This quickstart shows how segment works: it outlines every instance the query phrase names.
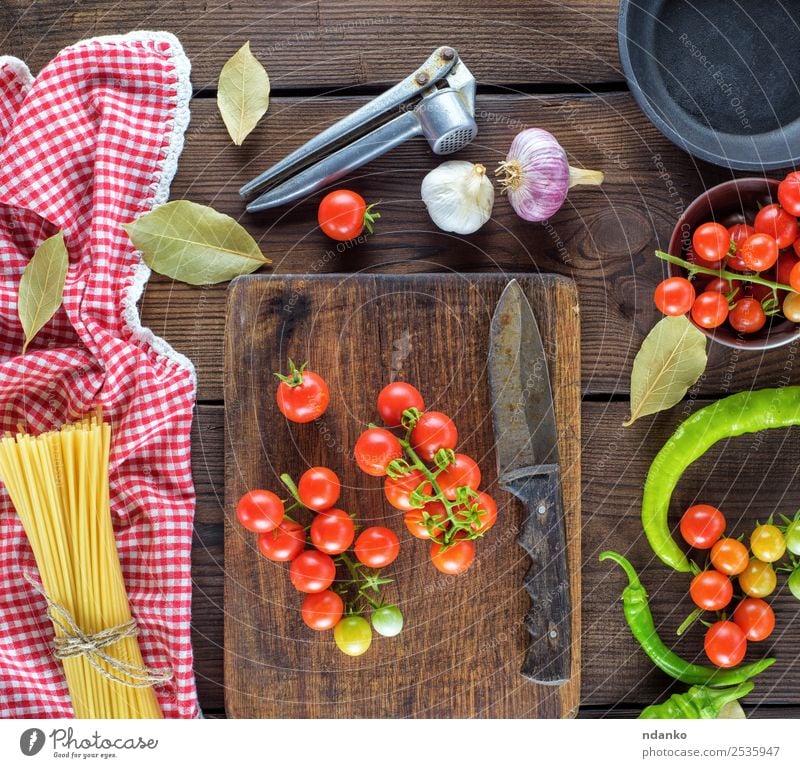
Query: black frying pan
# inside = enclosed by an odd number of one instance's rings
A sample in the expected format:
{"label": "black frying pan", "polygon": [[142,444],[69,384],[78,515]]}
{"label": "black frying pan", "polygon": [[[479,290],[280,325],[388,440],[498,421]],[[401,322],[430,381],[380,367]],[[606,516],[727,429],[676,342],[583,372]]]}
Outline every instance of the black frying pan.
{"label": "black frying pan", "polygon": [[632,2],[621,1],[618,33],[621,62],[632,93],[647,116],[668,138],[693,155],[716,164],[736,169],[761,170],[794,166],[800,159],[800,0],[640,0]]}

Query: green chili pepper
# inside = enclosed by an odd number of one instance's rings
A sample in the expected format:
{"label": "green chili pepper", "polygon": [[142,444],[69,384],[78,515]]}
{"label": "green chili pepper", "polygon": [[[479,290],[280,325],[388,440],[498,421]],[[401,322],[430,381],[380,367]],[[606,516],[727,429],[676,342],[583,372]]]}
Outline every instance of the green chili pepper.
{"label": "green chili pepper", "polygon": [[646,707],[639,715],[639,719],[716,719],[725,705],[746,695],[754,688],[753,683],[749,682],[733,687],[724,689],[714,689],[701,686],[694,686],[684,693],[672,695],[662,703]]}
{"label": "green chili pepper", "polygon": [[681,572],[692,572],[691,564],[673,539],[668,524],[668,508],[674,488],[686,468],[705,453],[713,444],[723,439],[773,428],[786,427],[800,424],[800,386],[787,387],[738,393],[727,397],[699,410],[683,422],[658,453],[651,466],[644,487],[642,506],[642,519],[643,527],[653,551],[664,563]]}
{"label": "green chili pepper", "polygon": [[606,550],[599,556],[601,561],[610,559],[622,567],[629,579],[629,583],[622,592],[624,614],[631,631],[653,663],[671,677],[691,685],[707,685],[717,687],[740,684],[759,674],[775,662],[775,658],[768,658],[732,669],[722,669],[707,667],[691,663],[683,659],[665,645],[657,632],[649,606],[647,593],[631,563],[621,554]]}

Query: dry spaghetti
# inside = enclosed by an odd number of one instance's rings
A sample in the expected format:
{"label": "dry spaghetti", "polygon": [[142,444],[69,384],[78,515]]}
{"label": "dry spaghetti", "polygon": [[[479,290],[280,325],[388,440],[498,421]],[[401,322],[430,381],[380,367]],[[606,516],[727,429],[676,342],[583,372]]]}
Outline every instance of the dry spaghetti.
{"label": "dry spaghetti", "polygon": [[169,678],[144,667],[116,548],[110,512],[108,470],[111,428],[97,415],[35,437],[22,433],[0,438],[0,475],[21,520],[37,561],[49,617],[55,631],[54,654],[62,661],[76,718],[160,718],[161,712],[152,686]]}

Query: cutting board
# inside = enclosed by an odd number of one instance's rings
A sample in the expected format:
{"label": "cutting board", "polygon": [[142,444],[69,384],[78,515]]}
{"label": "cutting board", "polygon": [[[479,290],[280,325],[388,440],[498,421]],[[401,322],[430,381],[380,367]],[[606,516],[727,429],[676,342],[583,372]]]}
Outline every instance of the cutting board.
{"label": "cutting board", "polygon": [[[580,374],[578,301],[574,282],[555,275],[507,274],[359,275],[253,276],[236,279],[229,288],[225,356],[226,457],[225,492],[225,696],[228,717],[332,718],[423,717],[550,718],[575,716],[580,699]],[[568,684],[542,687],[523,678],[519,671],[530,638],[522,622],[531,602],[521,583],[530,563],[516,541],[522,518],[522,505],[498,488],[486,361],[490,320],[502,289],[513,276],[520,281],[534,308],[548,355],[558,423],[572,603],[572,672]],[[236,501],[250,488],[272,489],[284,497],[278,475],[287,471],[296,479],[313,465],[327,465],[339,474],[343,488],[338,506],[356,514],[360,525],[389,525],[401,539],[401,554],[383,573],[395,579],[385,594],[399,605],[406,619],[402,634],[393,638],[375,637],[367,654],[348,658],[336,648],[332,632],[315,633],[303,624],[300,614],[302,596],[290,584],[287,565],[267,561],[257,550],[256,537],[235,522]],[[383,386],[394,379],[407,381],[420,388],[428,408],[449,413],[460,431],[459,449],[479,461],[484,487],[498,502],[499,521],[477,545],[476,564],[460,577],[443,575],[430,563],[428,543],[410,537],[399,513],[383,499],[382,480],[362,474],[351,457],[354,444],[367,423],[380,421],[374,403]],[[285,370],[289,356],[327,378],[332,400],[321,420],[305,425],[290,424],[276,410],[274,371]]]}

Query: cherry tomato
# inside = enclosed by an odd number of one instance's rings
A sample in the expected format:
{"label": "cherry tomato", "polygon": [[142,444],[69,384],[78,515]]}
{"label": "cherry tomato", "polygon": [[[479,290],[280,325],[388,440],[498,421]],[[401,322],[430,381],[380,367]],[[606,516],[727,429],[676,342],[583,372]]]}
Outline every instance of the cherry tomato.
{"label": "cherry tomato", "polygon": [[695,299],[695,290],[690,281],[682,277],[670,277],[660,283],[656,288],[654,294],[654,302],[659,311],[666,315],[671,316],[683,315],[690,311]]}
{"label": "cherry tomato", "polygon": [[253,490],[244,494],[238,502],[236,512],[240,524],[250,531],[257,533],[262,533],[274,530],[282,521],[284,517],[284,505],[281,499],[271,491],[263,490]]}
{"label": "cherry tomato", "polygon": [[[800,259],[793,264],[789,276],[788,283],[795,292],[800,292]],[[786,284],[781,281],[779,282]]]}
{"label": "cherry tomato", "polygon": [[388,565],[396,559],[400,550],[400,545],[398,537],[391,529],[380,526],[375,526],[365,529],[356,540],[354,550],[357,559],[366,566],[374,568],[382,568]]}
{"label": "cherry tomato", "polygon": [[432,487],[425,475],[418,469],[413,469],[412,471],[398,478],[386,477],[384,484],[384,492],[389,504],[402,511],[406,511],[418,508],[424,505],[413,505],[411,499],[411,494],[422,486],[421,492],[426,495],[431,495]]}
{"label": "cherry tomato", "polygon": [[372,631],[368,622],[362,616],[351,615],[340,620],[334,628],[334,639],[339,649],[348,656],[360,656],[369,649],[372,639]]}
{"label": "cherry tomato", "polygon": [[800,172],[795,171],[788,174],[778,187],[778,198],[781,205],[791,216],[800,216]]}
{"label": "cherry tomato", "polygon": [[307,507],[315,511],[322,511],[332,508],[339,498],[341,486],[338,476],[331,470],[325,467],[312,467],[302,475],[298,484],[298,491],[301,502]]}
{"label": "cherry tomato", "polygon": [[300,555],[305,546],[306,538],[304,528],[296,522],[284,520],[277,529],[258,535],[258,547],[263,556],[274,562],[290,562]]}
{"label": "cherry tomato", "polygon": [[800,323],[800,293],[788,293],[783,302],[782,307],[782,311],[785,317],[792,322]]}
{"label": "cherry tomato", "polygon": [[766,314],[760,302],[753,298],[744,298],[739,300],[729,314],[729,321],[732,327],[737,331],[743,333],[754,333],[760,330],[766,324]]}
{"label": "cherry tomato", "polygon": [[322,377],[310,370],[305,370],[305,365],[298,369],[290,359],[290,374],[286,376],[276,374],[281,379],[277,390],[276,399],[279,410],[289,420],[296,423],[307,423],[320,417],[328,407],[330,398],[328,385]]}
{"label": "cherry tomato", "polygon": [[747,238],[741,246],[738,253],[747,268],[756,272],[760,272],[770,268],[777,262],[779,251],[777,243],[772,236],[762,233],[757,233]]}
{"label": "cherry tomato", "polygon": [[775,271],[775,282],[784,285],[791,285],[791,278],[792,270],[796,265],[800,264],[800,261],[793,251],[782,251],[779,256]]}
{"label": "cherry tomato", "polygon": [[757,559],[763,562],[768,563],[776,562],[784,555],[786,548],[784,536],[778,527],[771,524],[764,524],[756,527],[751,535],[750,542],[750,547],[753,554]]}
{"label": "cherry tomato", "polygon": [[455,500],[457,496],[457,489],[461,487],[468,487],[474,490],[478,489],[481,479],[481,472],[476,462],[465,454],[456,453],[454,462],[449,465],[437,475],[437,482],[445,497],[451,500]]}
{"label": "cherry tomato", "polygon": [[719,292],[708,291],[699,295],[693,304],[691,312],[692,318],[698,326],[709,329],[715,328],[724,323],[728,316],[729,312],[729,307],[727,299]]}
{"label": "cherry tomato", "polygon": [[790,575],[787,583],[791,593],[798,600],[800,600],[800,566],[794,569]]}
{"label": "cherry tomato", "polygon": [[760,598],[744,598],[733,612],[732,619],[742,630],[749,641],[762,641],[770,636],[775,626],[775,617],[774,612],[770,605]]}
{"label": "cherry tomato", "polygon": [[480,524],[472,523],[472,529],[478,533],[484,533],[490,529],[495,523],[497,519],[497,507],[494,499],[484,492],[478,492],[479,497],[475,502],[479,509]]}
{"label": "cherry tomato", "polygon": [[735,249],[733,254],[727,259],[727,267],[734,270],[743,271],[748,269],[742,260],[739,252],[742,245],[747,238],[756,233],[754,228],[749,225],[740,223],[729,228],[729,235]]}
{"label": "cherry tomato", "polygon": [[431,558],[435,567],[444,574],[455,575],[465,572],[472,564],[475,558],[475,548],[473,540],[466,539],[458,541],[446,548],[435,542],[431,544]]}
{"label": "cherry tomato", "polygon": [[301,609],[301,616],[305,624],[312,629],[320,631],[334,628],[341,618],[344,610],[344,605],[341,597],[333,591],[325,590],[325,591],[307,594],[303,601]]}
{"label": "cherry tomato", "polygon": [[336,573],[335,563],[329,555],[315,550],[305,550],[292,561],[289,571],[289,576],[292,583],[298,591],[306,593],[317,593],[328,589],[334,581]]}
{"label": "cherry tomato", "polygon": [[360,435],[355,446],[354,453],[357,464],[366,474],[378,477],[386,475],[386,468],[392,460],[402,457],[403,453],[402,448],[397,437],[387,430],[380,428],[370,428]]}
{"label": "cherry tomato", "polygon": [[797,218],[786,211],[777,204],[769,204],[759,210],[755,218],[753,226],[757,232],[767,234],[776,240],[779,249],[788,248],[800,235],[800,225],[798,225]]}
{"label": "cherry tomato", "polygon": [[[425,512],[436,521],[445,521],[447,516],[446,508],[440,501],[432,501],[427,504],[421,509],[413,509],[406,512],[404,518],[404,522],[410,533],[416,538],[426,540],[431,538],[431,532],[425,522]],[[445,531],[446,524],[441,527],[435,525],[432,530],[433,536],[439,536]]]}
{"label": "cherry tomato", "polygon": [[800,520],[795,520],[788,524],[785,533],[785,540],[787,549],[794,555],[800,555]]}
{"label": "cherry tomato", "polygon": [[393,382],[382,389],[377,400],[378,411],[385,424],[390,427],[401,426],[403,412],[411,408],[415,408],[421,412],[425,410],[425,404],[421,394],[416,388],[406,382]]}
{"label": "cherry tomato", "polygon": [[371,622],[374,629],[378,634],[387,637],[393,637],[400,633],[403,627],[404,620],[402,613],[396,605],[381,606],[371,614]]}
{"label": "cherry tomato", "polygon": [[799,257],[800,259],[800,238],[798,238],[793,244],[793,249],[795,253],[795,255]]}
{"label": "cherry tomato", "polygon": [[730,249],[730,236],[727,229],[722,225],[715,222],[708,222],[698,227],[695,231],[692,238],[692,246],[695,254],[701,259],[711,262],[724,259]]}
{"label": "cherry tomato", "polygon": [[717,571],[729,576],[738,575],[746,569],[749,563],[749,555],[747,547],[741,542],[732,538],[722,538],[713,545],[711,552],[711,563]]}
{"label": "cherry tomato", "polygon": [[775,572],[771,564],[752,558],[746,568],[738,577],[740,586],[743,592],[750,597],[764,598],[773,592],[776,586],[777,580]]}
{"label": "cherry tomato", "polygon": [[740,280],[730,280],[723,278],[713,278],[706,283],[702,292],[718,292],[724,295],[730,301],[736,301],[743,296],[742,284]]}
{"label": "cherry tomato", "polygon": [[719,540],[725,530],[726,522],[722,512],[713,506],[702,504],[697,504],[687,509],[680,522],[680,531],[687,544],[697,549],[709,549]]}
{"label": "cherry tomato", "polygon": [[331,555],[339,554],[347,550],[353,542],[355,531],[353,520],[346,512],[340,509],[334,508],[318,513],[312,522],[310,530],[310,537],[312,542],[317,549]]}
{"label": "cherry tomato", "polygon": [[424,461],[432,462],[437,451],[443,448],[454,449],[458,440],[458,434],[455,424],[446,414],[435,411],[428,411],[421,416],[412,431],[410,439],[413,448]]}
{"label": "cherry tomato", "polygon": [[359,236],[365,227],[371,234],[373,221],[381,216],[377,213],[372,211],[372,206],[367,206],[362,196],[350,190],[340,189],[328,193],[320,202],[318,214],[318,222],[323,232],[334,240],[347,241]]}
{"label": "cherry tomato", "polygon": [[697,606],[705,610],[715,611],[724,609],[730,602],[733,596],[733,586],[731,580],[725,575],[715,570],[707,570],[699,573],[693,578],[690,587],[690,595]]}
{"label": "cherry tomato", "polygon": [[691,247],[687,249],[685,259],[691,263],[696,264],[699,266],[711,269],[718,269],[722,267],[724,259],[710,261],[702,258],[696,254]]}
{"label": "cherry tomato", "polygon": [[731,668],[739,664],[745,656],[747,648],[747,640],[744,632],[734,621],[717,621],[707,630],[704,640],[705,651],[710,661],[717,666],[723,668]]}

